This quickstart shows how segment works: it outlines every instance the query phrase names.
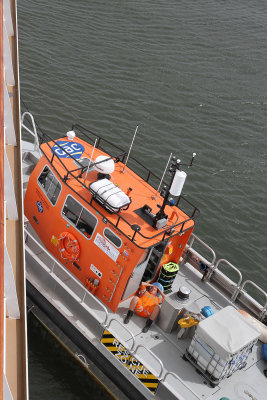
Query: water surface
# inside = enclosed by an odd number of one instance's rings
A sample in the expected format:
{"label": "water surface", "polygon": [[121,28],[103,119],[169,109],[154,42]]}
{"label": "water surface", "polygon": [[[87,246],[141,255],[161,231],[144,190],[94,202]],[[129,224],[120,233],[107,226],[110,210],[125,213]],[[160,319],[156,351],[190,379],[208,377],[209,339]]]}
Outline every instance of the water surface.
{"label": "water surface", "polygon": [[[198,153],[194,165],[189,171],[183,193],[200,209],[201,215],[194,232],[215,250],[218,259],[224,258],[241,269],[244,279],[255,280],[266,292],[267,288],[266,266],[267,196],[266,174],[267,170],[266,152],[267,70],[267,30],[266,3],[261,0],[227,1],[197,0],[119,1],[53,0],[22,0],[18,4],[21,95],[42,128],[55,137],[63,134],[76,122],[99,133],[125,148],[129,147],[136,125],[139,129],[132,154],[161,175],[171,151],[184,162],[190,161],[193,152]],[[41,383],[31,381],[31,391],[39,389]]]}

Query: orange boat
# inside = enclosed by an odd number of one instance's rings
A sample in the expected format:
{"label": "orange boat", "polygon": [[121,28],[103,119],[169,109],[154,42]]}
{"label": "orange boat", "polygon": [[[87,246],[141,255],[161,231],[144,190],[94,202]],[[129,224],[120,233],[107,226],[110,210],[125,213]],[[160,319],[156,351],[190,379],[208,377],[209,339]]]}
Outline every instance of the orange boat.
{"label": "orange boat", "polygon": [[[216,253],[193,233],[199,210],[180,194],[186,177],[181,161],[170,157],[162,178],[156,176],[119,147],[77,124],[62,138],[55,140],[42,132],[37,135],[33,118],[28,112],[22,115],[22,128],[34,136],[34,143],[22,141],[23,185],[26,191],[24,203],[25,217],[25,254],[27,270],[27,301],[32,314],[67,347],[73,356],[86,366],[92,361],[102,371],[99,375],[103,381],[103,373],[112,381],[106,384],[114,394],[118,389],[131,400],[173,399],[214,400],[241,397],[245,393],[257,400],[265,400],[267,390],[267,377],[264,328],[267,324],[267,293],[251,281],[243,280],[241,272],[225,259],[216,260]],[[144,319],[137,314],[142,312],[143,303],[136,298],[141,282],[145,282],[138,294],[150,302],[153,295],[145,292],[145,286],[157,282],[156,287],[165,289],[161,299],[156,299],[157,307],[164,300],[153,324],[144,326]],[[129,308],[133,301],[138,301],[138,312],[132,316]],[[244,317],[238,310],[246,311],[251,318]],[[164,178],[167,167],[170,174],[169,180]],[[195,154],[186,166],[192,166]],[[33,125],[31,131],[28,126],[28,118]],[[251,296],[251,286],[256,296]]]}
{"label": "orange boat", "polygon": [[[46,137],[40,147],[42,155],[30,177],[25,197],[25,214],[37,234],[47,249],[93,293],[115,313],[121,301],[137,292],[141,281],[153,282],[157,279],[162,265],[172,261],[178,262],[193,230],[198,210],[179,195],[175,204],[168,190],[163,198],[150,184],[151,178],[155,178],[151,172],[137,162],[136,167],[146,174],[145,180],[126,164],[127,153],[91,132],[79,126],[74,126],[67,136],[55,141]],[[177,179],[185,174],[180,171],[180,162],[173,160],[171,175],[174,191],[177,187]],[[183,201],[191,210],[190,214],[185,213],[180,207]],[[110,154],[104,150],[105,146],[110,148]],[[87,137],[86,141],[80,137]]]}

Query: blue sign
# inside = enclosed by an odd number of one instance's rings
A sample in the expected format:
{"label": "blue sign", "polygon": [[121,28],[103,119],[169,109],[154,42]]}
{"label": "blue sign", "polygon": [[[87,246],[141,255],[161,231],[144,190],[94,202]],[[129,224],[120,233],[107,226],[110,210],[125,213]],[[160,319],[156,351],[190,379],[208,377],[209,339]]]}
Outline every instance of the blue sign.
{"label": "blue sign", "polygon": [[56,154],[58,157],[63,158],[70,158],[69,154],[70,155],[74,158],[76,159],[80,159],[84,151],[84,146],[77,142],[64,141],[58,140],[54,146],[52,148],[52,152]]}
{"label": "blue sign", "polygon": [[40,213],[43,213],[43,206],[41,202],[42,201],[37,201],[37,208]]}

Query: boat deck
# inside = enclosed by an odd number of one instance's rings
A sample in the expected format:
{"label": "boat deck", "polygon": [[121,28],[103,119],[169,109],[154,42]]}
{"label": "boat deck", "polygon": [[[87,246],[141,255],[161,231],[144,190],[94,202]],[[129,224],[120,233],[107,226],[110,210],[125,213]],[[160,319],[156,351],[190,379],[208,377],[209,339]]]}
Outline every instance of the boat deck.
{"label": "boat deck", "polygon": [[[145,320],[137,316],[133,316],[127,327],[135,337],[136,347],[142,344],[142,350],[149,349],[158,359],[163,360],[165,373],[171,371],[178,375],[180,382],[176,379],[169,376],[170,385],[183,395],[185,399],[189,400],[202,399],[207,399],[218,391],[218,398],[223,397],[235,398],[234,387],[245,388],[250,388],[250,393],[257,398],[256,395],[263,399],[267,391],[267,383],[262,387],[262,372],[265,367],[263,360],[257,361],[262,357],[260,356],[262,343],[259,341],[252,351],[247,365],[244,370],[236,372],[226,380],[221,381],[220,384],[213,388],[209,385],[202,375],[187,361],[182,358],[191,341],[191,337],[180,339],[177,338],[178,328],[177,322],[171,330],[171,332],[167,333],[159,327],[162,326],[167,327],[164,318],[160,314],[158,320],[146,334],[142,333]],[[177,302],[177,308],[185,307],[193,312],[200,312],[201,308],[205,306],[210,306],[215,311],[232,304],[213,288],[208,284],[201,282],[201,275],[198,276],[191,266],[188,264],[183,266],[175,280],[172,293],[167,296],[166,302]],[[186,286],[192,290],[190,296],[196,299],[189,304],[178,300],[176,293],[181,286]],[[118,309],[118,320],[122,322],[128,307],[128,301]],[[261,379],[261,386],[256,393],[253,387],[256,387],[254,381],[257,377]],[[242,390],[243,389],[238,389],[241,396]],[[155,372],[159,372],[159,367]]]}
{"label": "boat deck", "polygon": [[[204,399],[215,399],[225,397],[232,399],[245,395],[252,396],[258,400],[264,400],[267,390],[267,382],[262,371],[266,368],[261,358],[261,341],[254,346],[246,367],[237,371],[227,379],[223,379],[217,386],[212,387],[190,362],[182,358],[191,338],[177,339],[177,313],[183,307],[193,312],[199,312],[203,306],[210,305],[214,311],[232,304],[229,300],[208,282],[204,283],[201,279],[201,273],[195,270],[191,264],[187,263],[181,266],[180,270],[173,284],[172,293],[168,294],[162,306],[158,321],[151,328],[147,333],[141,332],[146,320],[135,315],[126,326],[123,321],[129,306],[130,299],[125,300],[120,306],[116,314],[112,313],[95,298],[83,288],[81,284],[40,246],[32,228],[28,225],[27,230],[28,234],[26,244],[27,268],[27,279],[67,320],[113,364],[116,369],[127,375],[127,379],[134,384],[138,382],[134,376],[128,372],[120,359],[126,350],[148,369],[160,382],[156,394],[156,398],[165,398],[168,389],[168,399],[176,398],[189,400]],[[181,286],[187,286],[191,291],[189,300],[185,303],[177,299],[176,293]],[[114,336],[111,343],[113,353],[100,343],[106,330]],[[139,389],[148,400],[155,396],[144,386]]]}

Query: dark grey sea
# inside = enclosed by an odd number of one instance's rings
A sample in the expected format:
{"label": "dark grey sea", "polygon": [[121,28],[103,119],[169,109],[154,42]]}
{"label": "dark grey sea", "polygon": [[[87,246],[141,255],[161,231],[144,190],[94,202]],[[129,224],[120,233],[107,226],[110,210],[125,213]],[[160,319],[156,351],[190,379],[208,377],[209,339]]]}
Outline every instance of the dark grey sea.
{"label": "dark grey sea", "polygon": [[[18,0],[18,9],[21,98],[30,109],[41,128],[55,137],[64,134],[75,123],[79,123],[128,149],[137,124],[139,128],[132,154],[161,175],[171,151],[184,162],[190,161],[193,152],[197,153],[194,165],[188,172],[183,194],[202,212],[194,232],[216,251],[217,259],[224,258],[242,271],[243,279],[253,280],[266,291],[267,287],[266,263],[267,255],[266,241],[267,223],[267,128],[267,23],[266,0],[156,0],[93,1],[83,0]],[[39,334],[39,329],[29,323],[30,399],[84,399],[88,397],[98,399],[97,388],[94,393],[86,379],[79,379],[75,364],[70,366],[72,373],[66,375],[65,363],[54,363],[61,357],[60,350],[47,352],[53,345]]]}

